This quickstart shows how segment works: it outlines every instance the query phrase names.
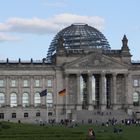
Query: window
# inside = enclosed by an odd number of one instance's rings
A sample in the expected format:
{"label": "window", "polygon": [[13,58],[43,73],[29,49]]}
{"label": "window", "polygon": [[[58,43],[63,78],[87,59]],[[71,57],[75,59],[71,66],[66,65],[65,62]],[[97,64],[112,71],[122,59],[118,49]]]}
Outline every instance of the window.
{"label": "window", "polygon": [[138,86],[138,79],[134,79],[133,83],[134,81],[133,86],[136,86],[134,87]]}
{"label": "window", "polygon": [[4,119],[4,113],[0,113],[0,119]]}
{"label": "window", "polygon": [[133,105],[135,106],[139,106],[139,94],[136,92],[134,92],[133,95]]}
{"label": "window", "polygon": [[47,93],[46,104],[47,102],[47,107],[52,107],[53,105],[53,100],[52,93]]}
{"label": "window", "polygon": [[40,85],[40,80],[35,80],[35,87],[39,87]]}
{"label": "window", "polygon": [[35,107],[40,106],[41,105],[41,101],[40,94],[39,93],[35,93],[34,99],[34,103]]}
{"label": "window", "polygon": [[24,80],[23,83],[23,87],[28,87],[28,80]]}
{"label": "window", "polygon": [[28,113],[24,113],[24,118],[27,118],[28,117]]}
{"label": "window", "polygon": [[16,113],[12,113],[12,118],[16,118]]}
{"label": "window", "polygon": [[11,80],[11,87],[16,87],[16,80]]}
{"label": "window", "polygon": [[47,80],[47,85],[48,87],[52,87],[52,80]]}
{"label": "window", "polygon": [[12,107],[16,107],[17,105],[17,97],[16,93],[12,93],[10,97],[10,106]]}
{"label": "window", "polygon": [[0,80],[0,87],[4,87],[4,80]]}
{"label": "window", "polygon": [[23,93],[22,100],[22,106],[25,107],[29,106],[29,94],[27,93]]}
{"label": "window", "polygon": [[4,105],[5,101],[5,97],[4,93],[0,93],[0,107],[2,107]]}
{"label": "window", "polygon": [[36,115],[36,117],[40,117],[40,112],[37,112]]}
{"label": "window", "polygon": [[48,116],[52,116],[54,114],[52,112],[48,112]]}

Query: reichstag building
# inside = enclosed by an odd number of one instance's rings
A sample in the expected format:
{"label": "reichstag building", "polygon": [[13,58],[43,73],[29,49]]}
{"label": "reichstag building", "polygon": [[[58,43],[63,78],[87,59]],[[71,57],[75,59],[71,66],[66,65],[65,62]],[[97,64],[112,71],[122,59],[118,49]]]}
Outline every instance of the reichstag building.
{"label": "reichstag building", "polygon": [[[140,117],[140,108],[139,104],[140,98],[140,63],[136,62],[132,62],[131,58],[132,56],[130,52],[126,35],[122,36],[122,46],[116,50],[112,49],[104,35],[97,29],[86,24],[72,24],[58,32],[52,41],[49,47],[48,52],[46,57],[39,61],[35,61],[32,59],[28,61],[22,61],[20,58],[16,61],[11,61],[8,59],[4,61],[0,61],[0,120],[11,121],[18,122],[16,121],[27,122],[48,121],[54,118],[57,123],[62,119],[70,119],[76,121],[87,121],[90,119],[94,121],[97,120],[103,120],[114,117],[118,119],[135,117],[134,118]],[[40,97],[40,92],[45,89],[47,89],[47,95]],[[61,95],[62,89],[65,93]]]}

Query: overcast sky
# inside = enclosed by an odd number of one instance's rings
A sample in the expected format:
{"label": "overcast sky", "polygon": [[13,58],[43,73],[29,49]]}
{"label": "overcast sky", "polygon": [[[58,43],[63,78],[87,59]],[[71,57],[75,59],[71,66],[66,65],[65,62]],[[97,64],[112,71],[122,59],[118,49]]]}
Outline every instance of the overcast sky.
{"label": "overcast sky", "polygon": [[0,0],[0,60],[3,60],[7,58],[11,60],[17,60],[20,58],[23,60],[29,60],[32,58],[35,60],[40,60],[45,57],[46,57],[48,48],[53,38],[57,33],[57,32],[73,23],[86,23],[96,28],[102,32],[106,37],[112,49],[120,49],[122,45],[121,39],[125,33],[129,41],[129,45],[131,52],[133,60],[140,60],[140,19],[139,15],[140,11],[140,0]]}

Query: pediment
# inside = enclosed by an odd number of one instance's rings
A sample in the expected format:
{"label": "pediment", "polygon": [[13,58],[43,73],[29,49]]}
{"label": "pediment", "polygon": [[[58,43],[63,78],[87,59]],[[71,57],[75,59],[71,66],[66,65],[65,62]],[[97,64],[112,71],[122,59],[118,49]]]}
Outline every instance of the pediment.
{"label": "pediment", "polygon": [[73,61],[73,62],[68,63],[64,66],[67,70],[67,68],[70,69],[68,68],[73,69],[78,69],[76,68],[81,69],[117,69],[115,68],[123,69],[127,69],[128,67],[128,65],[120,62],[117,60],[111,57],[101,54],[91,54],[91,55],[80,58],[77,58],[79,59]]}

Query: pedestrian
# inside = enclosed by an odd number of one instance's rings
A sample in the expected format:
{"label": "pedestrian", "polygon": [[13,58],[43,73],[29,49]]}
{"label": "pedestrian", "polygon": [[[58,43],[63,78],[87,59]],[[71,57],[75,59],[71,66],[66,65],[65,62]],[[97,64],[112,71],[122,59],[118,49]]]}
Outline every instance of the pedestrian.
{"label": "pedestrian", "polygon": [[95,133],[93,129],[94,128],[89,128],[88,132],[88,136],[90,140],[95,140]]}

